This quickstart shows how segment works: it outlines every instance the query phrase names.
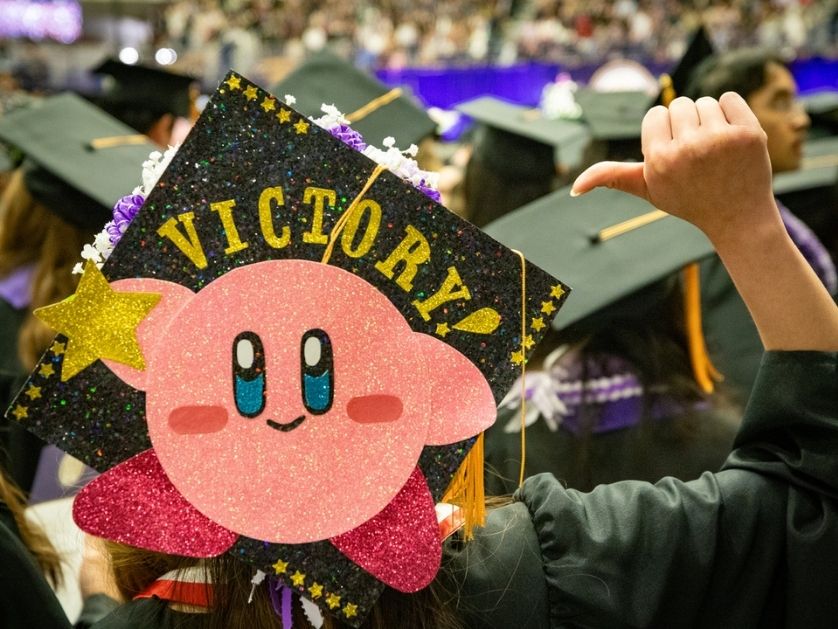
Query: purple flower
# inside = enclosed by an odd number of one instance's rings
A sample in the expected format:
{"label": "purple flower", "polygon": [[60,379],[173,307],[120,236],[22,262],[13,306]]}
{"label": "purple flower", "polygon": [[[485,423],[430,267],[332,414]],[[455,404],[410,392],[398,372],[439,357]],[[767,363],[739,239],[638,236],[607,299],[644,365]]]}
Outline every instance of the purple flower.
{"label": "purple flower", "polygon": [[441,196],[438,190],[434,189],[427,185],[425,180],[423,179],[414,187],[418,190],[439,204],[441,201]]}
{"label": "purple flower", "polygon": [[120,239],[135,216],[144,203],[145,199],[143,195],[137,194],[125,196],[118,200],[113,209],[113,221],[108,223],[106,226],[110,239],[111,244],[115,246]]}
{"label": "purple flower", "polygon": [[329,132],[334,136],[352,148],[362,153],[367,146],[360,133],[348,126],[342,124],[330,129]]}

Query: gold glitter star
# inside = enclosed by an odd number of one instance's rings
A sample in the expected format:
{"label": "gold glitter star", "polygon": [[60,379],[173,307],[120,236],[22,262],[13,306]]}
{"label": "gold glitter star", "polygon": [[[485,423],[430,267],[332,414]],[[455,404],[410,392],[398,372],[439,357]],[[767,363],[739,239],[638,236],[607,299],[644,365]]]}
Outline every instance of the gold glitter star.
{"label": "gold glitter star", "polygon": [[293,125],[295,129],[297,134],[306,134],[310,125],[302,119]]}
{"label": "gold glitter star", "polygon": [[14,410],[13,414],[18,421],[28,417],[28,412],[27,408],[20,405],[17,405]]}
{"label": "gold glitter star", "polygon": [[47,378],[55,374],[54,369],[52,363],[45,363],[41,365],[39,370],[39,374]]}
{"label": "gold glitter star", "polygon": [[290,576],[293,585],[298,587],[303,585],[305,580],[305,574],[301,573],[297,570]]}
{"label": "gold glitter star", "polygon": [[233,75],[225,82],[231,90],[236,90],[240,89],[241,85],[241,78],[237,76]]}
{"label": "gold glitter star", "polygon": [[437,324],[436,329],[436,334],[443,338],[451,331],[447,323],[440,323],[442,324]]}
{"label": "gold glitter star", "polygon": [[107,358],[141,370],[146,366],[136,336],[136,328],[160,299],[160,294],[119,292],[113,290],[94,262],[88,261],[75,294],[56,304],[35,310],[34,314],[42,321],[69,339],[63,362],[61,378],[64,382],[100,358]]}
{"label": "gold glitter star", "polygon": [[523,351],[517,351],[513,352],[511,356],[511,360],[514,364],[519,365],[523,363],[524,361]]}
{"label": "gold glitter star", "polygon": [[272,565],[276,575],[282,574],[286,572],[288,566],[288,562],[285,562],[281,560],[276,560],[278,561]]}
{"label": "gold glitter star", "polygon": [[257,88],[252,85],[245,89],[243,93],[249,102],[257,98],[258,94]]}
{"label": "gold glitter star", "polygon": [[280,123],[285,123],[290,122],[291,118],[291,111],[282,107],[276,115],[276,116]]}
{"label": "gold glitter star", "polygon": [[549,315],[550,314],[556,310],[555,306],[553,305],[552,301],[548,301],[546,302],[542,302],[542,306],[541,311],[542,312]]}
{"label": "gold glitter star", "polygon": [[531,327],[536,331],[541,331],[545,326],[545,324],[542,317],[532,318]]}
{"label": "gold glitter star", "polygon": [[535,342],[531,335],[526,335],[524,341],[524,347],[528,350],[532,348],[535,344]]}
{"label": "gold glitter star", "polygon": [[66,344],[55,341],[50,348],[50,349],[56,356],[64,353],[66,348]]}
{"label": "gold glitter star", "polygon": [[315,582],[307,589],[310,594],[311,598],[316,600],[322,596],[324,586]]}
{"label": "gold glitter star", "polygon": [[262,101],[261,106],[265,112],[275,110],[275,99],[267,97]]}
{"label": "gold glitter star", "polygon": [[349,618],[353,617],[357,615],[357,605],[348,603],[344,606],[343,611],[346,617]]}
{"label": "gold glitter star", "polygon": [[30,384],[25,393],[32,400],[36,399],[41,398],[41,387],[36,386],[32,384]]}
{"label": "gold glitter star", "polygon": [[326,602],[330,609],[337,609],[340,605],[340,601],[341,597],[333,593],[326,598]]}
{"label": "gold glitter star", "polygon": [[551,294],[550,292],[551,297],[557,298],[557,299],[561,297],[565,294],[565,290],[560,285],[556,285],[551,287]]}

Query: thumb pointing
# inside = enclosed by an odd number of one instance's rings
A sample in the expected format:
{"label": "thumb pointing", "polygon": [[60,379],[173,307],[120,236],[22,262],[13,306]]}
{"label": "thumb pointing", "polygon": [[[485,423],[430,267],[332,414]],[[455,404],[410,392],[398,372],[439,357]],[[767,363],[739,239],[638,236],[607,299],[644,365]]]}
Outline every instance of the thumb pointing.
{"label": "thumb pointing", "polygon": [[648,200],[648,192],[643,173],[644,163],[600,162],[591,166],[577,177],[570,192],[570,196],[578,196],[598,187],[605,187],[620,190]]}

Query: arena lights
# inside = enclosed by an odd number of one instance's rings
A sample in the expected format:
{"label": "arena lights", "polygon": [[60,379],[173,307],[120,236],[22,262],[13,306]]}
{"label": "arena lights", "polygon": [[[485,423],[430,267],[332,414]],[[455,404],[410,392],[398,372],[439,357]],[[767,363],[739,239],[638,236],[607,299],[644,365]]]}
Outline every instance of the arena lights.
{"label": "arena lights", "polygon": [[78,0],[53,0],[49,1],[15,0],[0,0],[0,38],[26,37],[35,40],[51,39],[66,44],[72,43],[80,37],[82,29],[82,12]]}
{"label": "arena lights", "polygon": [[177,54],[175,50],[171,48],[161,48],[156,51],[155,55],[155,59],[158,64],[163,65],[170,65],[176,62],[177,58]]}
{"label": "arena lights", "polygon": [[120,51],[118,56],[120,61],[125,64],[129,65],[133,65],[137,63],[139,59],[139,52],[135,48],[131,47],[123,47]]}

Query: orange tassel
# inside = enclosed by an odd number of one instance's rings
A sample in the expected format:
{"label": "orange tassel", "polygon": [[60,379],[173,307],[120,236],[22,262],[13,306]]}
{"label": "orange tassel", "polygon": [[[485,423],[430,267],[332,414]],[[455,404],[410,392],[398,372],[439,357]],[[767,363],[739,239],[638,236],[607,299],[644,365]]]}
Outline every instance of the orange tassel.
{"label": "orange tassel", "polygon": [[476,440],[450,484],[441,501],[459,506],[464,520],[464,540],[472,540],[475,526],[484,526],[486,516],[484,486],[484,437],[482,432]]}
{"label": "orange tassel", "polygon": [[700,293],[700,275],[698,263],[692,263],[683,269],[683,286],[685,321],[690,359],[694,377],[702,391],[708,394],[714,392],[714,382],[719,382],[723,380],[723,376],[716,370],[709,357],[702,329],[701,300]]}
{"label": "orange tassel", "polygon": [[668,107],[670,103],[677,97],[672,79],[668,74],[665,73],[660,76],[659,81],[661,88],[661,102],[663,106]]}

